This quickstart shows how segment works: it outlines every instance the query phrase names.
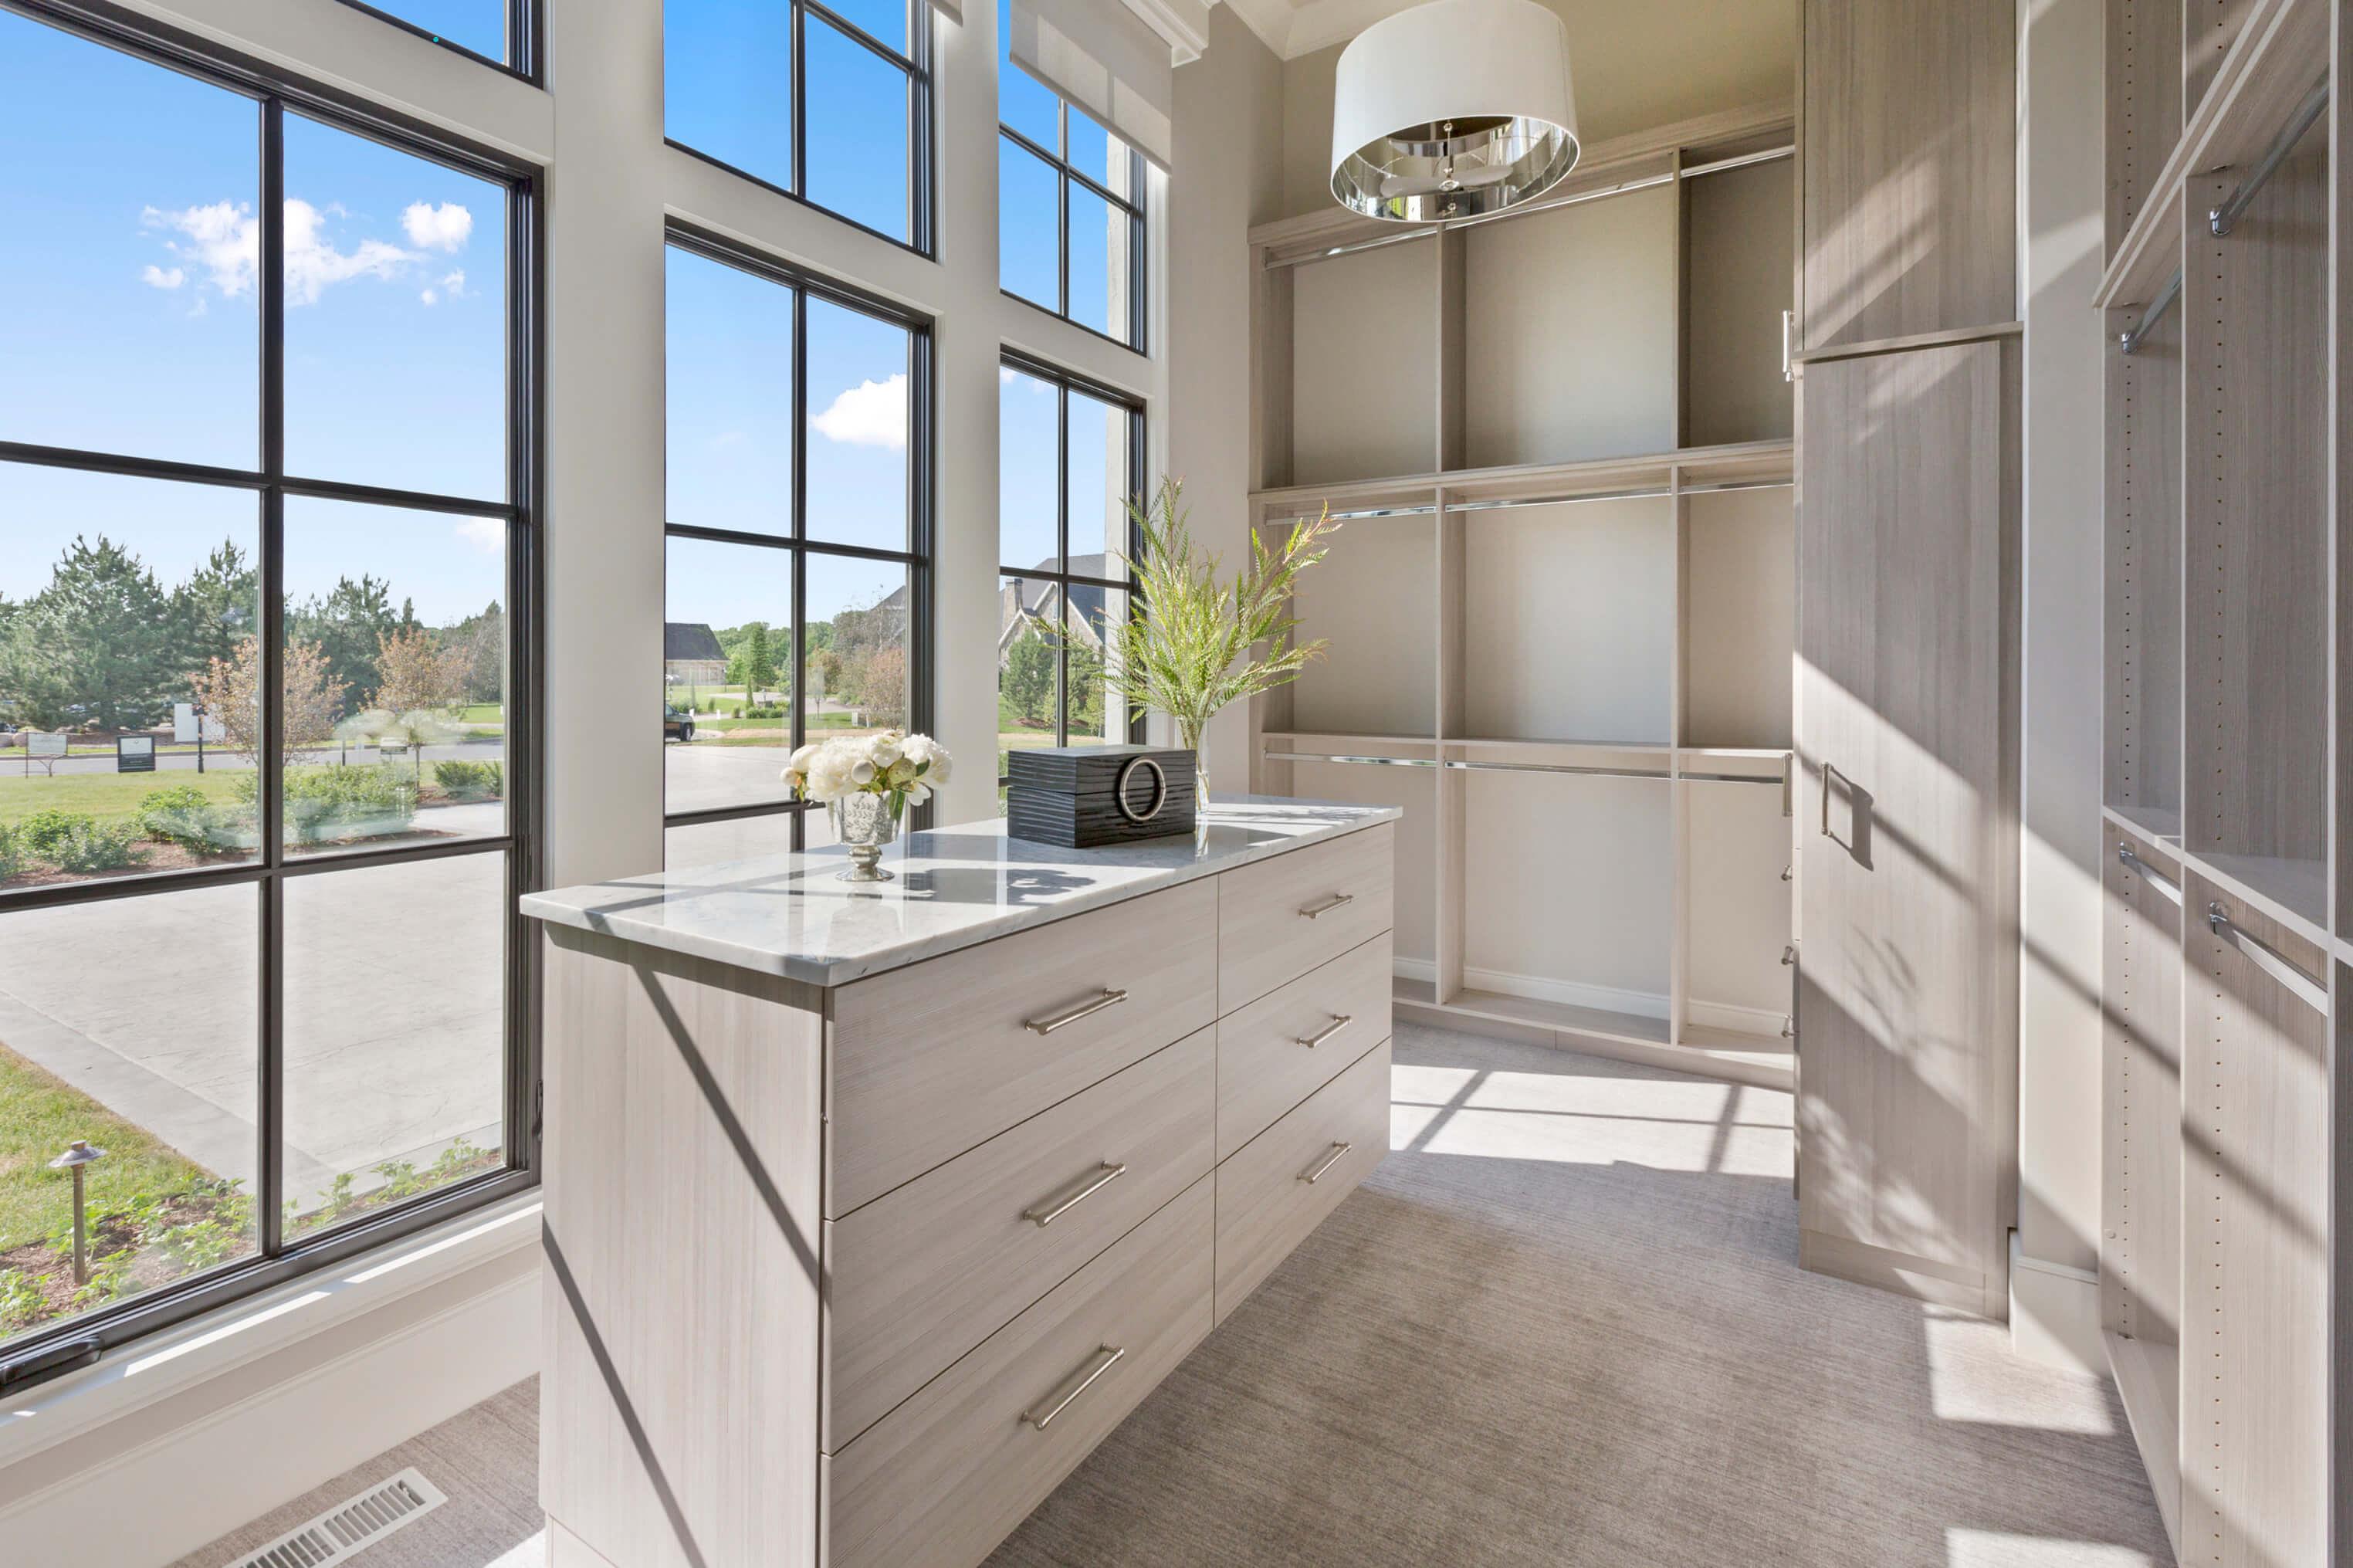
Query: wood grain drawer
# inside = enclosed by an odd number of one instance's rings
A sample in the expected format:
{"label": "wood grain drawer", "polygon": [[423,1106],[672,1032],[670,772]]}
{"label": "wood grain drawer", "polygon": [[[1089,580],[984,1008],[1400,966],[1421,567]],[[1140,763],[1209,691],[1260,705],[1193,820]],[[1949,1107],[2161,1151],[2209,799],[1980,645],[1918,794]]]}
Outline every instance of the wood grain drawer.
{"label": "wood grain drawer", "polygon": [[1386,1041],[1217,1168],[1216,1315],[1220,1321],[1297,1246],[1388,1152],[1391,1048]]}
{"label": "wood grain drawer", "polygon": [[1217,1159],[1227,1158],[1390,1034],[1393,941],[1385,932],[1221,1020],[1218,1029]]}
{"label": "wood grain drawer", "polygon": [[[828,1568],[893,1568],[978,1563],[1209,1331],[1212,1299],[1212,1185],[1206,1177],[985,1341],[828,1461]],[[1124,1352],[1081,1392],[1072,1391],[1114,1351]],[[1041,1427],[1023,1418],[1052,1413]]]}
{"label": "wood grain drawer", "polygon": [[1392,826],[1386,823],[1223,874],[1216,879],[1219,894],[1218,971],[1219,1016],[1231,1012],[1393,927]]}
{"label": "wood grain drawer", "polygon": [[1208,1171],[1212,1165],[1211,1114],[1216,1072],[1216,1030],[1208,1027],[828,1225],[830,1334],[827,1452],[837,1451],[926,1382]]}
{"label": "wood grain drawer", "polygon": [[[1218,895],[1213,877],[1124,902],[853,983],[834,993],[831,1048],[830,1167],[826,1213],[835,1219],[1214,1021]],[[1125,999],[1045,1034],[1030,1027],[1116,990]]]}

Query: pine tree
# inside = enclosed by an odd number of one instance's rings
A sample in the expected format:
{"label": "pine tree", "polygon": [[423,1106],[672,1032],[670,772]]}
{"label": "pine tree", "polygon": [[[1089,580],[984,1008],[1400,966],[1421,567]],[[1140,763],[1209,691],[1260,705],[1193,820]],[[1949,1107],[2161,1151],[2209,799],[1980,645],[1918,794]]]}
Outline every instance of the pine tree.
{"label": "pine tree", "polygon": [[12,612],[0,648],[0,687],[18,718],[45,728],[87,726],[111,732],[145,727],[164,716],[181,688],[180,640],[170,599],[137,556],[100,535],[94,545],[79,535],[59,558],[48,587]]}

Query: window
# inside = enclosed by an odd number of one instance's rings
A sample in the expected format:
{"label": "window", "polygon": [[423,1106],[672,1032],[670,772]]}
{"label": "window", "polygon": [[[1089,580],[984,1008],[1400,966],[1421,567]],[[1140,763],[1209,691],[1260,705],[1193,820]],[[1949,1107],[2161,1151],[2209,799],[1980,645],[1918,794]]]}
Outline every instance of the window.
{"label": "window", "polygon": [[825,820],[791,800],[779,775],[792,750],[807,741],[926,724],[928,330],[886,307],[735,254],[696,235],[677,234],[668,253],[665,711],[666,860],[676,868],[828,843]]}
{"label": "window", "polygon": [[1122,556],[1134,549],[1128,508],[1143,462],[1141,411],[1111,395],[1027,361],[1008,359],[1000,366],[999,783],[1008,782],[1008,758],[1011,748],[1097,744],[1137,738],[1136,726],[1106,685],[1110,627],[1129,617],[1133,598]]}
{"label": "window", "polygon": [[1000,284],[1003,291],[1129,347],[1143,351],[1145,161],[1140,154],[1014,64],[1009,52],[1009,0],[999,0],[999,171]]}
{"label": "window", "polygon": [[525,0],[344,0],[358,8],[463,53],[528,77],[533,70],[532,53],[527,45],[532,16]]}
{"label": "window", "polygon": [[7,320],[0,337],[0,1388],[69,1368],[100,1350],[531,1182],[529,957],[515,898],[533,875],[535,577],[532,173],[487,154],[345,118],[322,98],[0,10],[0,146],[42,154],[0,160],[0,190],[22,220],[0,248]]}
{"label": "window", "polygon": [[665,132],[670,143],[928,255],[930,249],[931,0],[670,0],[664,8]]}

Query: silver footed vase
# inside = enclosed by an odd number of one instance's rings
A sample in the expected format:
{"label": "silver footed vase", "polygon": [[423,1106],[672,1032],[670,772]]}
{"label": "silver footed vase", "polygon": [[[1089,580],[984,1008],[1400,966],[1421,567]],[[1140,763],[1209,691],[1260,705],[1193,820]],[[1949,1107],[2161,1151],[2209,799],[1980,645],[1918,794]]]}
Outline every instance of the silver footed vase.
{"label": "silver footed vase", "polygon": [[839,880],[853,883],[879,883],[895,880],[895,874],[879,868],[882,849],[897,840],[899,824],[890,796],[862,791],[844,795],[828,803],[833,833],[848,853],[851,865],[837,874]]}

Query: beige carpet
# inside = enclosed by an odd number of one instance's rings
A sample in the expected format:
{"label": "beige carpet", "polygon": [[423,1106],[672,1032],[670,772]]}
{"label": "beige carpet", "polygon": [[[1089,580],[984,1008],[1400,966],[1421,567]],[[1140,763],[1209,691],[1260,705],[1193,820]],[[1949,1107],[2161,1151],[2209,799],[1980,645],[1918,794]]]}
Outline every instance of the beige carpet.
{"label": "beige carpet", "polygon": [[[2116,1400],[2104,1384],[2013,1359],[2003,1330],[1796,1270],[1788,1096],[1408,1025],[1398,1032],[1393,1153],[1378,1173],[997,1552],[991,1568],[1736,1568],[1784,1563],[1838,1568],[2123,1568],[2170,1560]],[[537,1552],[519,1538],[534,1484],[528,1383],[202,1554],[185,1568],[213,1568],[368,1481],[414,1462],[452,1495],[451,1506],[358,1559],[361,1568],[532,1568]],[[479,1544],[454,1545],[426,1533],[441,1520]]]}

